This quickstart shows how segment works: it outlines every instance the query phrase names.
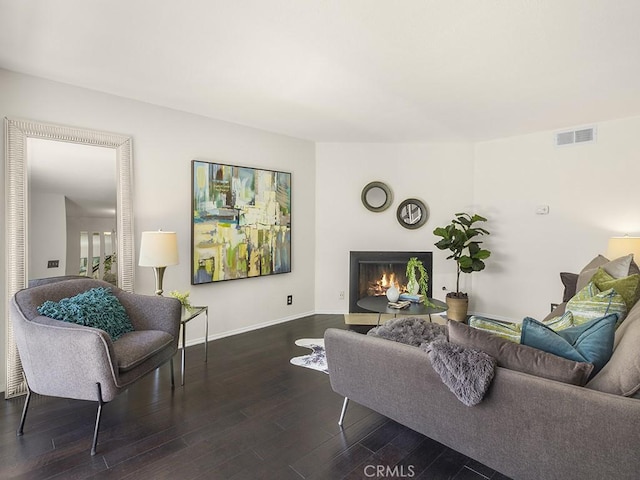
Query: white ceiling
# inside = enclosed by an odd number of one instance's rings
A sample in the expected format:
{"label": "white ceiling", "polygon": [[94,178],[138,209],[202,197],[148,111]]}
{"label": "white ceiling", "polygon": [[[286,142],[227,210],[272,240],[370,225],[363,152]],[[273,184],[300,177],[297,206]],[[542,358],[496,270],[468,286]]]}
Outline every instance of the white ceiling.
{"label": "white ceiling", "polygon": [[314,141],[410,142],[427,141],[478,141],[543,130],[565,128],[610,119],[640,115],[640,0],[178,0],[0,0],[0,67]]}

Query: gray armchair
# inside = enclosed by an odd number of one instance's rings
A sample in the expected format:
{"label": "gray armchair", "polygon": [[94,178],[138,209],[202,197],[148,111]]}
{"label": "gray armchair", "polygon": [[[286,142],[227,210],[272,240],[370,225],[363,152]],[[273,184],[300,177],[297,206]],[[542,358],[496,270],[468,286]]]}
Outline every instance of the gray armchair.
{"label": "gray armchair", "polygon": [[[129,293],[100,280],[85,279],[65,279],[32,287],[17,292],[12,299],[10,307],[13,311],[15,339],[29,389],[17,435],[22,435],[27,412],[32,392],[43,395],[85,400],[98,401],[98,407],[91,453],[95,455],[101,414],[103,404],[112,400],[121,392],[137,380],[169,360],[171,365],[171,383],[174,387],[173,357],[177,350],[181,313],[181,304],[177,299],[158,296],[148,296]],[[53,319],[39,314],[37,308],[47,300],[59,301],[96,287],[109,287],[124,307],[135,330],[125,334],[114,342],[105,331]]]}

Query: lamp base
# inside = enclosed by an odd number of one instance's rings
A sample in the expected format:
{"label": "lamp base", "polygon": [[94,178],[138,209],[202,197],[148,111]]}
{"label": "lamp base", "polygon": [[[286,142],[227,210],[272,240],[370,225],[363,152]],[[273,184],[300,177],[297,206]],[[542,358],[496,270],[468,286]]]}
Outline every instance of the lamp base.
{"label": "lamp base", "polygon": [[162,296],[163,290],[163,278],[166,267],[153,267],[155,277],[156,289],[155,293],[158,295]]}

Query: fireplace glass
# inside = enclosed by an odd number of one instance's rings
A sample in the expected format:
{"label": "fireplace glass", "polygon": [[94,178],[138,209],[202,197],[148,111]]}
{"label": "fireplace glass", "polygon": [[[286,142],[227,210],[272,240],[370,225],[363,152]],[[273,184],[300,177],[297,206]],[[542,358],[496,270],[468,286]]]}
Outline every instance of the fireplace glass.
{"label": "fireplace glass", "polygon": [[429,276],[428,285],[430,294],[432,285],[432,252],[394,252],[360,251],[350,253],[349,306],[350,313],[367,312],[356,304],[363,297],[385,295],[387,290],[393,283],[401,293],[406,291],[407,280],[406,275],[406,266],[409,258],[416,257],[421,260]]}

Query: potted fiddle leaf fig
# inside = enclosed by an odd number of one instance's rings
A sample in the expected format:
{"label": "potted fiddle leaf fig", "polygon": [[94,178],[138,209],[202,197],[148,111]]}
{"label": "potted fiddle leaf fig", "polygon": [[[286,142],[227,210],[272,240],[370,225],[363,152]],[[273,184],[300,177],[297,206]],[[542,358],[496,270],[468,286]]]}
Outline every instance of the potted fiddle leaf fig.
{"label": "potted fiddle leaf fig", "polygon": [[468,294],[460,291],[460,273],[469,273],[481,271],[485,268],[484,260],[490,257],[491,251],[481,248],[479,237],[490,234],[487,230],[475,225],[480,222],[487,222],[486,218],[476,214],[471,215],[467,213],[456,213],[450,224],[437,228],[432,232],[442,239],[434,244],[439,250],[448,250],[452,253],[446,258],[455,260],[457,266],[456,291],[447,293],[446,300],[448,306],[447,317],[459,321],[465,321],[468,309]]}

